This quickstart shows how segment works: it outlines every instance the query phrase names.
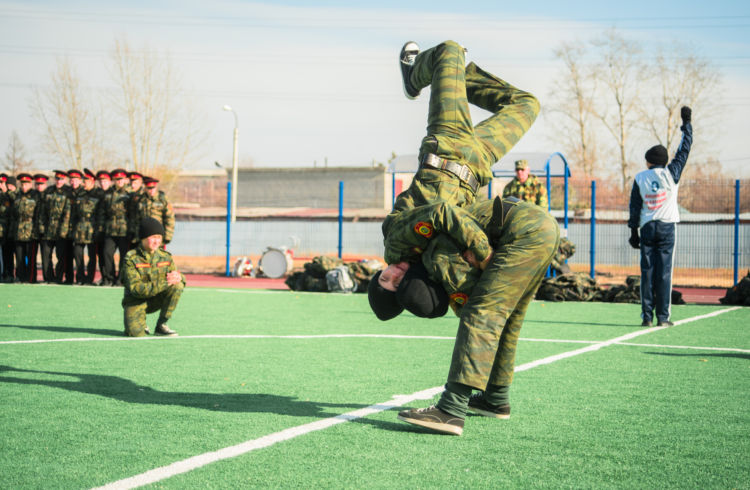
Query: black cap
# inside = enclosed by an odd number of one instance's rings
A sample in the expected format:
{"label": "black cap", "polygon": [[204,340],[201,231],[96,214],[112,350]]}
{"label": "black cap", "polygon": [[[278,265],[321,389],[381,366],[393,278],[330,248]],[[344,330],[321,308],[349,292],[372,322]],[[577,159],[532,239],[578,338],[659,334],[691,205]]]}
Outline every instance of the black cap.
{"label": "black cap", "polygon": [[146,217],[141,220],[139,227],[139,234],[140,238],[145,238],[154,235],[164,235],[164,227],[159,221],[154,218],[150,217]]}
{"label": "black cap", "polygon": [[383,271],[379,271],[371,278],[368,288],[368,296],[370,307],[379,320],[386,321],[396,317],[405,309],[400,305],[396,297],[396,293],[385,289],[379,284],[378,279]]}
{"label": "black cap", "polygon": [[397,300],[403,307],[416,316],[426,318],[436,318],[444,316],[448,310],[450,299],[441,285],[430,278],[425,267],[420,263],[410,265],[400,284],[396,293]]}
{"label": "black cap", "polygon": [[668,159],[668,153],[666,149],[663,145],[656,145],[649,149],[645,154],[645,158],[648,163],[659,166],[666,166]]}

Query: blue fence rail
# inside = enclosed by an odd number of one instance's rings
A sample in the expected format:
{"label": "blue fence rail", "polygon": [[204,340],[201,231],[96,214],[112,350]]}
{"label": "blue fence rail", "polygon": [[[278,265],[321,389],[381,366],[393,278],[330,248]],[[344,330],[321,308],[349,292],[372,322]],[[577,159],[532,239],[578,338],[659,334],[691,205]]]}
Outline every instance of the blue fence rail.
{"label": "blue fence rail", "polygon": [[[230,253],[234,256],[259,255],[268,247],[293,247],[296,256],[339,255],[383,256],[381,221],[345,220],[343,205],[344,183],[339,181],[338,198],[338,216],[336,220],[313,219],[307,220],[287,219],[240,220],[233,223],[227,220],[225,233],[221,232],[222,223],[215,221],[178,221],[170,249],[175,255],[190,256],[226,256],[226,268],[229,275]],[[734,213],[703,215],[684,213],[676,231],[675,284],[685,284],[693,279],[680,280],[681,271],[690,271],[691,276],[702,275],[715,280],[724,287],[736,283],[745,270],[750,268],[750,214],[741,215],[740,180],[734,183]],[[568,238],[576,245],[576,254],[567,262],[576,270],[587,270],[594,277],[601,271],[610,268],[625,268],[636,274],[639,266],[639,253],[627,245],[628,233],[625,211],[606,210],[600,214],[597,206],[596,181],[591,181],[589,215],[575,216],[569,220],[567,209],[552,210]],[[227,186],[227,194],[231,196],[231,187]]]}

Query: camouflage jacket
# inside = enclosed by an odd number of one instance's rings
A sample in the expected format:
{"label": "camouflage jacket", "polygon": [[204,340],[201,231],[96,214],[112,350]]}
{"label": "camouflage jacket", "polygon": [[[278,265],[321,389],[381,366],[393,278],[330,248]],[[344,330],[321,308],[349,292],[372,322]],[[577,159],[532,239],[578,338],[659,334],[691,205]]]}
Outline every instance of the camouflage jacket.
{"label": "camouflage jacket", "polygon": [[175,221],[174,212],[164,193],[160,191],[156,197],[152,197],[146,192],[138,198],[137,205],[137,211],[131,219],[130,229],[136,232],[133,236],[138,240],[142,237],[137,236],[137,231],[141,220],[146,217],[152,217],[159,221],[165,228],[164,242],[169,243],[172,239],[174,231]]}
{"label": "camouflage jacket", "polygon": [[106,236],[117,237],[124,237],[128,235],[129,227],[130,209],[131,195],[125,187],[121,188],[114,186],[104,193],[103,206],[104,232]]}
{"label": "camouflage jacket", "polygon": [[546,209],[548,204],[546,189],[535,175],[530,174],[525,182],[521,183],[515,178],[509,183],[505,187],[503,191],[503,197],[513,196],[525,201],[534,203]]}
{"label": "camouflage jacket", "polygon": [[132,242],[136,243],[138,239],[138,229],[140,221],[139,212],[139,203],[141,198],[145,196],[145,187],[141,187],[137,192],[128,187],[126,189],[129,195],[128,212],[127,214],[128,218],[128,231],[127,235],[131,237]]}
{"label": "camouflage jacket", "polygon": [[[164,250],[158,249],[152,253],[147,252],[140,243],[135,249],[129,251],[126,255],[122,274],[124,289],[124,295],[121,306],[132,306],[140,303],[163,292],[169,287],[166,276],[170,272],[177,270],[171,254]],[[185,279],[182,275],[182,282],[185,283]]]}
{"label": "camouflage jacket", "polygon": [[82,187],[73,191],[71,196],[72,202],[71,221],[72,225],[70,237],[74,243],[83,244],[89,244],[99,240],[99,238],[103,231],[103,209],[100,198],[95,190],[87,191]]}
{"label": "camouflage jacket", "polygon": [[60,188],[54,187],[49,187],[44,191],[39,218],[39,229],[42,239],[47,240],[54,240],[68,237],[69,232],[70,218],[71,211],[70,190],[66,185]]}
{"label": "camouflage jacket", "polygon": [[9,192],[0,192],[0,239],[4,239],[12,236],[10,227],[11,223],[11,215],[13,199],[13,193]]}
{"label": "camouflage jacket", "polygon": [[[431,277],[442,285],[451,300],[450,305],[456,314],[460,316],[460,308],[467,302],[482,274],[481,270],[473,267],[463,259],[461,248],[448,236],[439,234],[427,247],[421,257],[423,264]],[[495,199],[480,202],[466,208],[486,235],[489,241],[495,249],[510,240],[508,233],[508,227],[520,220],[551,219],[546,212],[540,213],[538,208],[532,204],[522,201],[510,202],[496,197]],[[501,201],[512,206],[503,218],[502,213]]]}
{"label": "camouflage jacket", "polygon": [[471,250],[479,261],[483,261],[492,251],[486,235],[473,216],[465,210],[448,204],[444,202],[422,206],[406,211],[401,212],[388,223],[383,225],[385,238],[385,252],[384,256],[386,263],[391,264],[403,261],[416,261],[429,244],[433,237],[444,234],[452,238],[462,250]]}
{"label": "camouflage jacket", "polygon": [[33,189],[26,193],[18,192],[16,195],[12,205],[11,222],[12,235],[16,241],[30,241],[38,238],[38,232],[36,224],[38,220],[37,214],[41,208],[39,204],[41,200],[40,193]]}

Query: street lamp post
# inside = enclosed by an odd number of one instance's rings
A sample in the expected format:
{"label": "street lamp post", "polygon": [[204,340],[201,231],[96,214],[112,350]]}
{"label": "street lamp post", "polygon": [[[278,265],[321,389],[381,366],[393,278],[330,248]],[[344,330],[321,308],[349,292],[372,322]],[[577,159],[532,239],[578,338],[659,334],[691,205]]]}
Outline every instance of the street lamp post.
{"label": "street lamp post", "polygon": [[236,222],[237,199],[238,161],[238,117],[236,112],[228,105],[224,105],[222,110],[232,112],[235,119],[235,124],[233,136],[233,154],[232,177],[231,213],[231,221]]}

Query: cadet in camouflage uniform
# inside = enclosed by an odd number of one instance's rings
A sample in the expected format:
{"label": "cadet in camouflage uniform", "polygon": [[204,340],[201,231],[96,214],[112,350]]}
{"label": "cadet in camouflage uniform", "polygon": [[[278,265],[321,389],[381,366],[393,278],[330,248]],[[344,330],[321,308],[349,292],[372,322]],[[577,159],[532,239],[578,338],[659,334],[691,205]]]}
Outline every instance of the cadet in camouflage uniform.
{"label": "cadet in camouflage uniform", "polygon": [[[123,268],[125,256],[129,249],[130,241],[128,236],[129,214],[131,195],[127,188],[127,173],[122,169],[114,169],[110,175],[115,184],[104,197],[104,218],[105,234],[101,285],[106,286],[114,286],[120,282],[118,274]],[[114,255],[117,250],[120,258],[116,273],[115,269]]]}
{"label": "cadet in camouflage uniform", "polygon": [[143,336],[149,333],[146,323],[146,314],[160,311],[155,330],[156,335],[176,336],[177,332],[169,328],[167,323],[176,308],[185,285],[185,278],[176,268],[171,254],[161,248],[164,229],[160,222],[148,216],[140,222],[138,233],[142,237],[137,248],[127,252],[124,267],[121,274],[124,290],[122,304],[124,311],[124,332],[126,336]]}
{"label": "cadet in camouflage uniform", "polygon": [[128,173],[130,200],[128,214],[128,235],[130,242],[129,248],[132,249],[138,245],[138,228],[139,224],[138,211],[138,204],[140,200],[145,194],[145,188],[143,185],[143,176],[139,172],[136,171]]}
{"label": "cadet in camouflage uniform", "polygon": [[8,189],[7,184],[9,176],[4,173],[0,173],[0,260],[2,260],[2,267],[0,267],[0,280],[3,282],[12,282],[13,272],[13,251],[10,226],[10,215],[12,206],[13,196]]}
{"label": "cadet in camouflage uniform", "polygon": [[[47,187],[43,193],[40,217],[40,234],[43,278],[45,282],[60,282],[62,278],[58,275],[65,260],[62,242],[68,234],[68,229],[70,218],[70,204],[68,187],[66,185],[67,173],[55,169],[54,174],[56,181],[54,186]],[[57,268],[53,267],[52,255],[55,250],[58,264]]]}
{"label": "cadet in camouflage uniform", "polygon": [[[422,141],[419,154],[420,167],[410,187],[397,198],[393,210],[383,223],[383,232],[386,239],[392,233],[391,229],[399,228],[398,220],[404,212],[421,206],[444,202],[453,206],[464,206],[473,202],[478,188],[488,184],[492,176],[490,168],[517,143],[534,122],[539,110],[539,103],[534,96],[513,86],[476,66],[473,62],[465,66],[465,50],[454,41],[447,41],[420,53],[417,44],[409,41],[402,49],[400,57],[404,90],[408,98],[416,98],[423,87],[431,86],[427,131],[427,135]],[[472,127],[469,103],[493,113],[494,115]]]}
{"label": "cadet in camouflage uniform", "polygon": [[[71,215],[72,226],[71,235],[73,242],[73,253],[76,271],[76,285],[93,284],[96,267],[96,254],[95,243],[99,235],[103,233],[103,208],[101,204],[101,199],[94,188],[95,175],[89,171],[84,171],[84,184],[73,191],[73,201]],[[88,263],[85,263],[84,252],[88,257]]]}
{"label": "cadet in camouflage uniform", "polygon": [[548,208],[548,202],[546,189],[535,175],[531,174],[527,160],[522,159],[515,162],[516,177],[506,185],[503,191],[503,197],[516,197],[524,201],[532,202],[546,209]]}
{"label": "cadet in camouflage uniform", "polygon": [[[96,186],[94,190],[100,198],[100,204],[103,208],[105,204],[104,202],[106,197],[112,188],[111,185],[112,183],[110,173],[105,170],[96,171]],[[104,223],[103,232],[98,235],[95,244],[95,248],[97,255],[98,267],[103,279],[104,276],[104,251],[105,239],[106,223]],[[107,209],[102,209],[103,214]],[[96,284],[101,285],[101,281]]]}
{"label": "cadet in camouflage uniform", "polygon": [[27,173],[22,173],[17,176],[17,180],[21,183],[21,188],[13,200],[11,216],[11,227],[15,245],[16,282],[36,282],[36,278],[32,276],[32,270],[36,257],[35,241],[38,235],[36,223],[38,222],[37,214],[41,206],[37,206],[40,200],[39,194],[33,187],[33,177]]}
{"label": "cadet in camouflage uniform", "polygon": [[[450,434],[461,434],[467,407],[480,414],[498,418],[509,418],[508,392],[513,376],[516,346],[526,311],[559,244],[559,228],[555,220],[542,208],[513,198],[495,199],[470,205],[467,210],[495,251],[482,263],[446,234],[437,234],[423,250],[422,263],[430,278],[440,284],[448,294],[450,305],[461,318],[447,383],[437,407],[400,412],[399,419]],[[420,267],[401,263],[392,265],[372,279],[370,292],[371,306],[381,320],[391,318],[400,312],[396,301],[420,316],[434,317],[431,311],[413,310],[409,301],[410,272]],[[414,215],[415,224],[430,218]],[[471,396],[473,388],[482,392]],[[423,243],[413,240],[414,245],[421,247]],[[403,282],[406,290],[399,287]]]}
{"label": "cadet in camouflage uniform", "polygon": [[[163,243],[167,244],[171,242],[173,236],[175,223],[174,210],[163,192],[158,189],[159,180],[151,177],[144,177],[144,186],[146,190],[144,194],[139,197],[137,203],[137,211],[135,215],[135,223],[139,223],[143,218],[148,217],[154,218],[164,226],[165,230]],[[139,240],[144,237],[136,236],[136,239]]]}

